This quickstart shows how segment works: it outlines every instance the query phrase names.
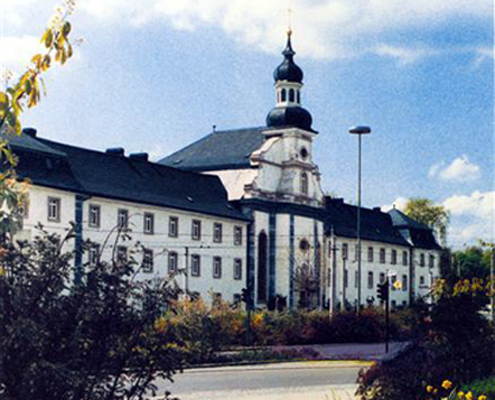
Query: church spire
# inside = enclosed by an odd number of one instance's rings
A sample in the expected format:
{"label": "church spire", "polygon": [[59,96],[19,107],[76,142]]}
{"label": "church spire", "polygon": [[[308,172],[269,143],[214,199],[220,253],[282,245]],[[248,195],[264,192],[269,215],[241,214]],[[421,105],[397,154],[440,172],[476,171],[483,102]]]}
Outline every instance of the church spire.
{"label": "church spire", "polygon": [[291,36],[292,38],[292,31],[289,27],[287,34],[287,43],[285,48],[282,52],[284,58],[281,64],[275,69],[273,74],[275,82],[276,106],[267,116],[267,127],[287,127],[294,126],[309,131],[313,131],[311,127],[312,121],[311,115],[308,111],[301,107],[301,92],[303,85],[303,72],[301,68],[295,64],[294,59],[295,52],[292,47]]}

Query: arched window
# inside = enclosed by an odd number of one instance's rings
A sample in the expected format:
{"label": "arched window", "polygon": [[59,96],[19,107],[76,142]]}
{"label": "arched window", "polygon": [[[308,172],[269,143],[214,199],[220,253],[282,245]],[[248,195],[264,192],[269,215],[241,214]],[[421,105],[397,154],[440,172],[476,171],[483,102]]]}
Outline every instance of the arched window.
{"label": "arched window", "polygon": [[297,90],[297,103],[300,103],[300,92],[301,91]]}
{"label": "arched window", "polygon": [[258,264],[257,287],[257,298],[258,302],[266,302],[267,298],[268,285],[267,272],[267,234],[263,231],[258,235]]}
{"label": "arched window", "polygon": [[281,101],[284,102],[286,101],[286,89],[282,89],[281,94]]}
{"label": "arched window", "polygon": [[300,184],[301,188],[300,188],[302,193],[306,195],[308,194],[308,177],[307,173],[303,172],[301,175],[301,179]]}
{"label": "arched window", "polygon": [[290,89],[289,92],[289,100],[290,102],[294,102],[295,100],[295,94],[294,89]]}

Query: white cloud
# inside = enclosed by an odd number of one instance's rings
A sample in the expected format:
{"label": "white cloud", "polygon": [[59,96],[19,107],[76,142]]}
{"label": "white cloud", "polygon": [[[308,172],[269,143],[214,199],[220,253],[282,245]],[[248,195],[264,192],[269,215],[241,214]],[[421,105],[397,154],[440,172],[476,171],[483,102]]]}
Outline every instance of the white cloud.
{"label": "white cloud", "polygon": [[469,195],[455,195],[448,198],[442,203],[452,216],[451,227],[449,234],[452,242],[459,245],[466,243],[474,243],[478,239],[483,239],[487,241],[495,241],[495,191],[487,192],[475,191]]}
{"label": "white cloud", "polygon": [[453,160],[451,164],[447,166],[443,162],[435,164],[431,166],[428,175],[431,178],[437,178],[444,181],[450,181],[465,182],[477,180],[481,175],[481,170],[479,166],[470,162],[467,155],[463,155]]}
{"label": "white cloud", "polygon": [[406,64],[436,53],[432,50],[424,48],[409,48],[385,44],[375,47],[378,35],[398,30],[415,29],[425,26],[432,27],[460,17],[481,18],[488,20],[492,17],[492,5],[487,0],[450,0],[365,0],[361,1],[337,0],[296,0],[288,1],[244,0],[144,0],[138,2],[133,0],[87,0],[79,4],[80,9],[107,21],[137,25],[163,19],[177,29],[193,30],[203,26],[214,26],[220,28],[236,40],[252,45],[264,51],[273,52],[280,52],[280,38],[287,26],[287,7],[293,8],[293,25],[295,32],[296,49],[303,55],[318,58],[343,58],[370,51],[378,54],[396,58],[401,63]]}

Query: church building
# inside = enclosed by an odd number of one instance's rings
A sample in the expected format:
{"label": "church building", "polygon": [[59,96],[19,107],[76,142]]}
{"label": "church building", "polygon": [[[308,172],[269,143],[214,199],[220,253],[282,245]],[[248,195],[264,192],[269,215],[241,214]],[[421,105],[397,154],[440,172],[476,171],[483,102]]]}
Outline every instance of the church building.
{"label": "church building", "polygon": [[[247,290],[257,308],[284,306],[291,308],[355,308],[359,297],[363,305],[377,304],[376,287],[388,275],[395,284],[390,299],[393,307],[407,306],[416,298],[426,295],[433,281],[439,274],[440,249],[431,229],[414,221],[396,209],[384,214],[379,208],[371,209],[361,208],[361,252],[357,251],[357,207],[324,195],[320,182],[320,171],[313,159],[313,146],[317,144],[318,132],[312,128],[312,115],[302,106],[303,72],[296,64],[289,31],[282,62],[274,71],[275,107],[267,114],[265,126],[214,132],[153,164],[145,153],[125,155],[124,149],[109,149],[105,152],[84,149],[40,138],[34,129],[27,129],[13,144],[14,152],[20,156],[19,177],[32,180],[24,227],[18,238],[31,239],[35,234],[35,225],[40,221],[47,229],[61,232],[72,221],[76,226],[75,265],[80,272],[100,257],[127,257],[132,243],[118,239],[113,246],[106,238],[116,233],[114,228],[124,226],[131,231],[132,241],[142,244],[137,256],[142,264],[140,276],[168,276],[189,293],[237,302],[243,289]],[[94,243],[86,254],[82,254],[82,244],[88,238]],[[361,253],[361,275],[357,268],[357,256]]]}

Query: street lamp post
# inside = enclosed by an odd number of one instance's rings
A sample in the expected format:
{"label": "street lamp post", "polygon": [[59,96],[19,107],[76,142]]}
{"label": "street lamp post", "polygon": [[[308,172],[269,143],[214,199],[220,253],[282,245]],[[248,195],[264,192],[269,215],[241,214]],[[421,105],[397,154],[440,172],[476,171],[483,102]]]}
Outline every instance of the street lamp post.
{"label": "street lamp post", "polygon": [[357,269],[358,272],[357,277],[358,282],[357,305],[357,313],[360,314],[361,304],[361,288],[362,284],[361,279],[362,274],[361,273],[361,157],[361,150],[362,146],[361,143],[361,139],[362,135],[371,133],[371,128],[367,126],[357,126],[349,128],[349,132],[351,134],[358,135],[358,179],[357,202],[358,200],[357,209],[357,260],[358,264]]}

